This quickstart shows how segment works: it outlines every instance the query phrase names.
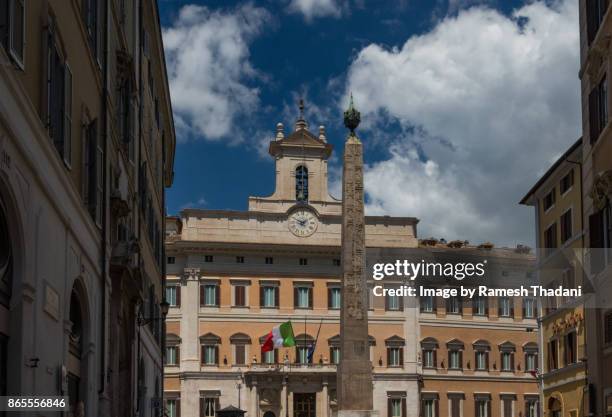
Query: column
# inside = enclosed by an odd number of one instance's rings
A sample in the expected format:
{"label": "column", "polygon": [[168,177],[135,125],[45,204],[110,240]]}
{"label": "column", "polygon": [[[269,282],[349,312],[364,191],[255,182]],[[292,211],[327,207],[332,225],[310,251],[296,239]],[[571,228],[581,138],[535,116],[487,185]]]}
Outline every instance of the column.
{"label": "column", "polygon": [[182,341],[181,346],[181,371],[200,371],[199,318],[199,279],[200,271],[196,268],[185,268],[181,292],[182,299],[180,308],[181,314],[181,337]]}
{"label": "column", "polygon": [[289,415],[287,407],[288,407],[287,401],[288,389],[287,384],[287,380],[283,377],[282,385],[280,402],[281,406],[280,413],[280,416],[277,417],[285,417]]}
{"label": "column", "polygon": [[324,380],[322,384],[321,400],[322,412],[321,417],[328,417],[329,411],[329,406],[328,385],[328,381]]}
{"label": "column", "polygon": [[250,392],[250,403],[249,416],[252,417],[258,417],[259,415],[259,398],[257,386],[257,379],[253,378],[251,387]]}

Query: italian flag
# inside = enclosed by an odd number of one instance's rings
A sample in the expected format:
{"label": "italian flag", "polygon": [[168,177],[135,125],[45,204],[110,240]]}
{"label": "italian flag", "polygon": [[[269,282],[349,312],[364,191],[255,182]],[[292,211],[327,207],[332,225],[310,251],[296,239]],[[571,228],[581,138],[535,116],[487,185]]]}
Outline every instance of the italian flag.
{"label": "italian flag", "polygon": [[274,327],[267,336],[265,341],[262,345],[262,352],[267,352],[277,348],[284,347],[290,347],[295,346],[294,334],[290,320]]}

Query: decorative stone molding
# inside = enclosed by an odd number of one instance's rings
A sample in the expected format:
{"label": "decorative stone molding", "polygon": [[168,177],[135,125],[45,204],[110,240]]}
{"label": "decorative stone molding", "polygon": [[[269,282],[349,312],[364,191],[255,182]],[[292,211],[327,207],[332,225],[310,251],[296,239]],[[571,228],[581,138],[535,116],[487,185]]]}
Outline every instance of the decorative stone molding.
{"label": "decorative stone molding", "polygon": [[593,200],[593,204],[596,210],[602,210],[606,205],[609,200],[612,199],[612,169],[604,172],[597,175],[594,180],[591,192],[590,191],[589,195]]}

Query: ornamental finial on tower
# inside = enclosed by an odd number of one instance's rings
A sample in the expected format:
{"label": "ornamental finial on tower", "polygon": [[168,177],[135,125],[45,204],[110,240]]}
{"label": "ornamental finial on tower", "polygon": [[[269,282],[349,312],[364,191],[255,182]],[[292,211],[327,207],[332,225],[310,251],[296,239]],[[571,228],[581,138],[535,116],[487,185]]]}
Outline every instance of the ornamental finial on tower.
{"label": "ornamental finial on tower", "polygon": [[349,105],[347,109],[344,113],[344,124],[350,131],[352,136],[356,135],[355,134],[355,130],[358,126],[360,122],[360,112],[356,110],[354,106],[352,92],[350,95],[350,100]]}
{"label": "ornamental finial on tower", "polygon": [[304,103],[303,99],[299,99],[299,117],[297,121],[296,120],[295,128],[296,132],[298,130],[307,129],[308,125],[304,118]]}

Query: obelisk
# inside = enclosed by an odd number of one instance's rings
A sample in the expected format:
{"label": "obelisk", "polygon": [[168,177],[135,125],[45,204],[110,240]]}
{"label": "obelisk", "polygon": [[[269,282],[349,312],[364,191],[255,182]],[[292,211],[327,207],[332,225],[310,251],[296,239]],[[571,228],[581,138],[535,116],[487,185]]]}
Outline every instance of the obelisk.
{"label": "obelisk", "polygon": [[370,417],[373,413],[373,396],[372,369],[369,355],[367,294],[365,262],[365,231],[363,165],[363,147],[355,132],[360,120],[360,113],[355,109],[351,95],[349,107],[344,113],[344,123],[350,132],[345,144],[343,162],[341,255],[343,275],[342,279],[341,316],[340,322],[341,356],[337,377],[338,417]]}

